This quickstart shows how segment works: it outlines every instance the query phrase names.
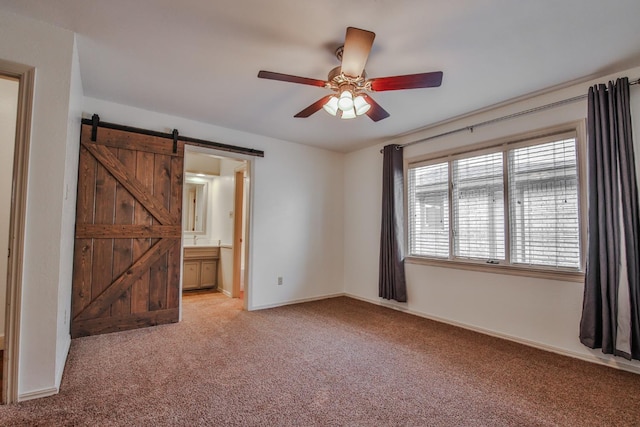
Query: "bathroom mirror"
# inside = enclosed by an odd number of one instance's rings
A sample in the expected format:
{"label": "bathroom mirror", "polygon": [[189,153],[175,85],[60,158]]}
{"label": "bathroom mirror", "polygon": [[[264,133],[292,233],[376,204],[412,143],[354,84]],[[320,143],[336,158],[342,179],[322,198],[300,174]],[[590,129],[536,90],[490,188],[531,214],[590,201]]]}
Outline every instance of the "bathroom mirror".
{"label": "bathroom mirror", "polygon": [[205,234],[205,228],[207,208],[206,198],[208,185],[208,181],[195,175],[187,174],[185,178],[185,183],[183,189],[183,231],[194,234]]}

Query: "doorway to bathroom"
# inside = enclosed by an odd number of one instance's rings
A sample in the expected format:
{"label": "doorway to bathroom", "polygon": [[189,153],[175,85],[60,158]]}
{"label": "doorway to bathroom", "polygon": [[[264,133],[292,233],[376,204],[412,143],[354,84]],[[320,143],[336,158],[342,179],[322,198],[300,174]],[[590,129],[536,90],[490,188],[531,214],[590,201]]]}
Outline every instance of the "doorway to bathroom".
{"label": "doorway to bathroom", "polygon": [[198,146],[185,146],[185,168],[183,194],[183,269],[182,286],[183,296],[218,292],[229,298],[242,299],[245,309],[248,305],[248,230],[250,221],[251,167],[251,160],[244,157]]}

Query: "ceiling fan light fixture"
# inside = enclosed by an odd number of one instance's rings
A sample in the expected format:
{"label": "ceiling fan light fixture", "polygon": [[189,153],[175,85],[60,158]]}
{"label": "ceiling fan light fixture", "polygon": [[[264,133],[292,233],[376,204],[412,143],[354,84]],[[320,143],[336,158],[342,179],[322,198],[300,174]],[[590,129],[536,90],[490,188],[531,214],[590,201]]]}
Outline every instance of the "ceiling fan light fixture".
{"label": "ceiling fan light fixture", "polygon": [[341,115],[341,119],[351,119],[356,117],[356,112],[354,108],[350,108],[352,109],[344,110],[343,110]]}
{"label": "ceiling fan light fixture", "polygon": [[344,112],[349,111],[347,110],[352,110],[354,106],[353,95],[350,90],[345,90],[340,93],[340,98],[338,101],[338,108]]}
{"label": "ceiling fan light fixture", "polygon": [[356,115],[360,116],[361,115],[366,113],[371,107],[372,106],[368,103],[363,95],[358,95],[354,100],[354,106]]}
{"label": "ceiling fan light fixture", "polygon": [[338,99],[336,96],[332,96],[323,106],[323,109],[328,113],[333,116],[337,116],[336,115],[338,111]]}

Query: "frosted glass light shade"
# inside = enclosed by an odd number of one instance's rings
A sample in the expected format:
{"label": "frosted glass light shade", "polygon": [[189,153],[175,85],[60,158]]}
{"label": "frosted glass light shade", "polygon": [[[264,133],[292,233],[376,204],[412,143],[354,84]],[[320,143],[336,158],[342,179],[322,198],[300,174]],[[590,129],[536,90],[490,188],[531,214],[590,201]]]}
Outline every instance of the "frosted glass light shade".
{"label": "frosted glass light shade", "polygon": [[336,96],[332,96],[323,106],[323,109],[328,113],[334,116],[337,114],[338,106],[338,99]]}
{"label": "frosted glass light shade", "polygon": [[360,95],[354,99],[354,103],[355,111],[358,116],[366,113],[371,107],[371,105],[365,100],[364,96]]}
{"label": "frosted glass light shade", "polygon": [[338,101],[338,108],[342,110],[342,111],[346,111],[352,109],[353,109],[354,104],[353,100],[353,96],[351,92],[347,90],[345,90],[340,94],[340,98]]}
{"label": "frosted glass light shade", "polygon": [[343,110],[341,117],[343,119],[351,119],[356,117],[356,113],[354,108],[352,108],[348,110]]}

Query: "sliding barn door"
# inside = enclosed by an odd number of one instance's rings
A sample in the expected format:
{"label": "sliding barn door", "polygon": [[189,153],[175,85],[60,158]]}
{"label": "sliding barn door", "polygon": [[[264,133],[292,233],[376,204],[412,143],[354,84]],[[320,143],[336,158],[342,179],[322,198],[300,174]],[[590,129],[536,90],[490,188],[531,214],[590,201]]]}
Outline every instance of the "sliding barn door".
{"label": "sliding barn door", "polygon": [[164,138],[120,130],[98,127],[95,141],[91,141],[92,125],[82,124],[79,168],[72,301],[71,336],[78,337],[145,327],[178,321],[181,242],[181,216],[184,143]]}

